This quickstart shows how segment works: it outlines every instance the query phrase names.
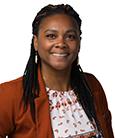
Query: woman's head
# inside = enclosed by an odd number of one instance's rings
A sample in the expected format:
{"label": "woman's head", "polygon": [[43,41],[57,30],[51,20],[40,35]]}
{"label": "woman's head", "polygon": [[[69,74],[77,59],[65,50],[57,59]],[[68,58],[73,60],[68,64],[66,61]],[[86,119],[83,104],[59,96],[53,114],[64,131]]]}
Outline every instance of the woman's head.
{"label": "woman's head", "polygon": [[56,69],[66,69],[71,66],[73,62],[77,57],[80,47],[80,37],[81,31],[80,29],[81,25],[81,21],[78,15],[73,9],[73,8],[68,5],[65,5],[61,4],[63,5],[58,5],[52,6],[54,5],[49,5],[45,7],[39,12],[38,13],[33,22],[33,26],[34,44],[35,51],[38,51],[39,59],[40,62],[41,60],[42,65],[46,65],[48,64],[55,68]]}
{"label": "woman's head", "polygon": [[47,17],[44,18],[41,22],[39,26],[38,35],[34,35],[34,45],[35,51],[38,51],[38,55],[39,54],[42,67],[43,68],[47,69],[47,67],[50,67],[57,70],[67,70],[67,71],[71,69],[71,66],[73,62],[77,57],[80,47],[80,34],[77,22],[71,17],[67,15],[60,13],[59,14],[51,15]]}

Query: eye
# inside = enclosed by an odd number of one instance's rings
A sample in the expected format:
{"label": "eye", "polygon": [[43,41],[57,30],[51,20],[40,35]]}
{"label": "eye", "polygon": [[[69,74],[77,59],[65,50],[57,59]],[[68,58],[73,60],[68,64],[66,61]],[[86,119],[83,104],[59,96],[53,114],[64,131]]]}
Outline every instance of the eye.
{"label": "eye", "polygon": [[55,39],[56,38],[56,34],[46,34],[46,37],[49,39]]}
{"label": "eye", "polygon": [[76,39],[77,38],[75,34],[67,34],[66,37],[66,39],[72,41]]}

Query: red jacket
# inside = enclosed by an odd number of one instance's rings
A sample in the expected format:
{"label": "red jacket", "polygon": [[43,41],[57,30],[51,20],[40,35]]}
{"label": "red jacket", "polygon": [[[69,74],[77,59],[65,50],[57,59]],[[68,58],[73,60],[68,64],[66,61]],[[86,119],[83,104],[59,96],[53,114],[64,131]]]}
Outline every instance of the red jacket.
{"label": "red jacket", "polygon": [[[29,105],[26,113],[25,111],[24,113],[23,108],[22,96],[23,94],[22,81],[22,77],[12,81],[4,83],[0,85],[0,138],[5,138],[6,134],[7,135],[11,138],[53,138],[51,123],[50,117],[49,106],[48,97],[45,90],[45,86],[42,79],[41,75],[39,70],[38,77],[39,75],[38,81],[39,79],[40,89],[40,97],[39,97],[35,99],[36,117],[36,124],[34,124],[31,117]],[[96,112],[99,123],[101,127],[104,138],[114,138],[111,125],[111,115],[109,109],[108,111],[108,107],[106,99],[105,94],[100,84],[96,78],[92,75],[86,73],[86,78],[91,89],[92,89],[92,93],[94,97]]]}

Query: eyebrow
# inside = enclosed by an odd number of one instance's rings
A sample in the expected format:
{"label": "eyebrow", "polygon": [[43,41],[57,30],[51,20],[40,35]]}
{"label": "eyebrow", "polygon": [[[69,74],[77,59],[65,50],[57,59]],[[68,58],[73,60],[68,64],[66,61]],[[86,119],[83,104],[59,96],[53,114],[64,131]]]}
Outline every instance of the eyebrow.
{"label": "eyebrow", "polygon": [[[58,31],[54,29],[48,29],[44,32],[46,33],[48,32],[52,32],[57,33]],[[72,32],[77,33],[77,30],[73,29],[70,29],[65,32],[67,33],[71,33]]]}
{"label": "eyebrow", "polygon": [[47,29],[45,32],[45,33],[50,32],[59,32],[57,30],[53,29]]}
{"label": "eyebrow", "polygon": [[75,29],[70,29],[65,32],[67,33],[71,33],[72,32],[77,33],[77,30]]}

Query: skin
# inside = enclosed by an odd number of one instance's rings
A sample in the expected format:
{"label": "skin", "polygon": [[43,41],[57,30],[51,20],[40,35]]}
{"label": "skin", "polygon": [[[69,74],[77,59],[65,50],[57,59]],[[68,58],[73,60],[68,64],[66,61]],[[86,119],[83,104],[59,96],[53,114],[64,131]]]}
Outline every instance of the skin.
{"label": "skin", "polygon": [[46,85],[47,86],[52,89],[64,91],[70,89],[71,89],[70,83],[70,79],[71,67],[73,62],[76,58],[79,52],[80,48],[80,33],[79,31],[77,22],[71,17],[67,15],[63,14],[56,14],[47,17],[43,19],[39,27],[39,29],[38,36],[35,35],[34,38],[34,47],[37,52],[38,50],[38,53],[41,59],[41,69],[44,81]]}

